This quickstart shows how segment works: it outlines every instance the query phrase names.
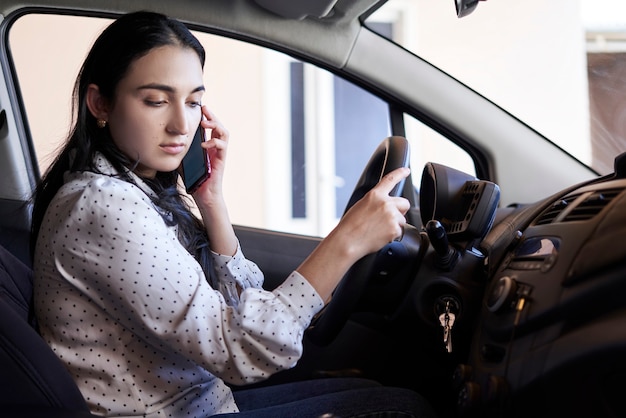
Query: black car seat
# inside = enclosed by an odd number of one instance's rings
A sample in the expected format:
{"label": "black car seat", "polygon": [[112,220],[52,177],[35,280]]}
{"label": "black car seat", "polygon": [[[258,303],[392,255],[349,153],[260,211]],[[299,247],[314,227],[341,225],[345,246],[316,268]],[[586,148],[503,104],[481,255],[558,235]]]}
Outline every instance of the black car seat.
{"label": "black car seat", "polygon": [[66,418],[91,416],[85,401],[65,366],[37,332],[32,306],[32,271],[28,267],[5,248],[0,245],[0,388],[0,417],[62,417]]}

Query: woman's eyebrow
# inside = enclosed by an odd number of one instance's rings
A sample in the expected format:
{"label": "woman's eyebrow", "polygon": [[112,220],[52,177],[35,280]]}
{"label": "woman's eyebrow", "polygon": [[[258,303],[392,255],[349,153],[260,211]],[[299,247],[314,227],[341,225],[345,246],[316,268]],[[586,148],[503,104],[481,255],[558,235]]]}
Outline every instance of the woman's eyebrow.
{"label": "woman's eyebrow", "polygon": [[[173,87],[168,85],[156,83],[150,83],[148,84],[142,85],[137,88],[137,90],[153,89],[173,93],[177,90]],[[201,91],[205,91],[205,89],[204,85],[201,85],[192,90],[191,93],[193,93]]]}

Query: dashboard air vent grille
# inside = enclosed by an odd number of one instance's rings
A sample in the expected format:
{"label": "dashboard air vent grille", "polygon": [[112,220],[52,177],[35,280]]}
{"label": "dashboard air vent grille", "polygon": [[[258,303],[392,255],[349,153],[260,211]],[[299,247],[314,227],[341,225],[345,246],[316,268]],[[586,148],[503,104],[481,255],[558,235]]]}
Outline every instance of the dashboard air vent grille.
{"label": "dashboard air vent grille", "polygon": [[558,216],[558,215],[577,199],[580,195],[571,195],[555,202],[540,215],[535,224],[539,225],[548,224],[552,223]]}
{"label": "dashboard air vent grille", "polygon": [[622,190],[620,189],[610,189],[601,191],[593,192],[571,210],[562,220],[562,222],[579,221],[587,220],[592,218],[596,215],[616,197]]}
{"label": "dashboard air vent grille", "polygon": [[[555,202],[538,217],[535,223],[537,225],[549,224],[556,222],[561,222],[584,221],[593,218],[617,196],[624,190],[620,188],[618,189],[611,189],[596,191],[590,193],[586,193],[580,201],[582,194],[572,195],[568,196]],[[562,218],[559,216],[564,213]]]}

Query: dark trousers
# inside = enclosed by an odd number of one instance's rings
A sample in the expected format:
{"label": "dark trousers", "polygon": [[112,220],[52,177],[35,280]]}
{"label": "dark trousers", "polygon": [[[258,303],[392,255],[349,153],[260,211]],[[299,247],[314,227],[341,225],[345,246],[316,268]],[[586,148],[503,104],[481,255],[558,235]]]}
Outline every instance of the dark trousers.
{"label": "dark trousers", "polygon": [[220,414],[213,417],[252,418],[391,418],[431,418],[436,417],[427,402],[415,392],[407,389],[386,387],[370,380],[353,378],[331,378],[296,382],[252,389],[239,390],[234,392],[235,399],[240,409],[239,413]]}

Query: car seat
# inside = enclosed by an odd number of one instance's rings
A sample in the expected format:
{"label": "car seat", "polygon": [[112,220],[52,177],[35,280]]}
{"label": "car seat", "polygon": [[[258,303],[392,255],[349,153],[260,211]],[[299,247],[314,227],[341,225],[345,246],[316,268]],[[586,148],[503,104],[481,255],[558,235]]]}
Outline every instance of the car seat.
{"label": "car seat", "polygon": [[5,248],[0,245],[0,371],[0,416],[8,418],[13,417],[62,417],[66,418],[77,417],[91,417],[85,401],[65,366],[38,333],[32,307],[32,270]]}

